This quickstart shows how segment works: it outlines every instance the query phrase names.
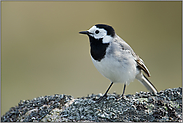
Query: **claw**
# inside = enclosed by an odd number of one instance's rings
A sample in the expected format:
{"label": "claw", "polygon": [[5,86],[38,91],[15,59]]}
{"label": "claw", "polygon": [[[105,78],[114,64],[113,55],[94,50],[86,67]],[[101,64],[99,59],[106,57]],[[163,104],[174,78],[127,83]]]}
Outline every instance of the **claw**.
{"label": "claw", "polygon": [[107,95],[104,95],[100,97],[101,98],[95,99],[93,100],[96,101],[98,103],[104,99],[108,98],[107,97]]}
{"label": "claw", "polygon": [[125,98],[125,95],[121,95],[117,100],[117,101],[121,100]]}

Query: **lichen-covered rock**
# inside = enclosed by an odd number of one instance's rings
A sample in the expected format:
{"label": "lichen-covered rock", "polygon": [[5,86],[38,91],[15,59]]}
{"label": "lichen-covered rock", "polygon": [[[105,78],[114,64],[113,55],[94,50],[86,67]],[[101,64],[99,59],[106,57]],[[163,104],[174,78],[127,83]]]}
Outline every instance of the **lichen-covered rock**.
{"label": "lichen-covered rock", "polygon": [[108,94],[107,98],[99,102],[94,101],[99,98],[102,94],[95,95],[93,94],[86,96],[88,97],[83,97],[75,99],[71,96],[65,95],[58,95],[58,94],[51,96],[39,97],[32,100],[28,100],[20,101],[17,107],[12,107],[6,114],[1,117],[1,122],[12,122],[10,121],[19,122],[23,122],[21,121],[30,122],[72,122],[76,122],[80,121],[87,122],[130,122],[128,121],[137,122],[163,122],[167,121],[176,122],[182,122],[182,88],[176,88],[172,89],[168,89],[161,91],[156,94],[148,92],[140,92],[133,95],[127,95],[123,98],[118,98],[121,96],[115,93],[111,94]]}

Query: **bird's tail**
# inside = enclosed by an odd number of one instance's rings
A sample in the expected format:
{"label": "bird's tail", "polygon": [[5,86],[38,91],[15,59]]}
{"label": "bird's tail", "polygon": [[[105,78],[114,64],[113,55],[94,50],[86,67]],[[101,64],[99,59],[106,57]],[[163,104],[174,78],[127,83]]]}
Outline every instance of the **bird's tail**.
{"label": "bird's tail", "polygon": [[147,89],[151,92],[157,93],[158,92],[154,85],[148,80],[146,76],[141,73],[140,75],[139,73],[136,77],[136,79],[138,79]]}

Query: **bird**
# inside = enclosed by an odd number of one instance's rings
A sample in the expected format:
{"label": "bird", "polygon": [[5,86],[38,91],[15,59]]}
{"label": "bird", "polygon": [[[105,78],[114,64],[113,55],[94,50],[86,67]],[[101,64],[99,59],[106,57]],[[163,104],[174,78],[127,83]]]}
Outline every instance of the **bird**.
{"label": "bird", "polygon": [[126,86],[128,84],[136,79],[142,83],[150,92],[156,93],[158,92],[154,85],[153,85],[147,77],[151,76],[149,71],[145,65],[144,62],[124,40],[117,35],[113,27],[109,25],[105,24],[97,24],[93,26],[88,30],[86,31],[81,31],[78,33],[87,35],[89,37],[90,47],[90,51],[91,59],[94,65],[99,72],[105,77],[109,79],[111,83],[110,84],[106,91],[98,100],[100,102],[102,99],[107,97],[107,94],[111,87],[114,83],[120,83],[124,84],[123,91],[121,97],[123,97],[125,92]]}

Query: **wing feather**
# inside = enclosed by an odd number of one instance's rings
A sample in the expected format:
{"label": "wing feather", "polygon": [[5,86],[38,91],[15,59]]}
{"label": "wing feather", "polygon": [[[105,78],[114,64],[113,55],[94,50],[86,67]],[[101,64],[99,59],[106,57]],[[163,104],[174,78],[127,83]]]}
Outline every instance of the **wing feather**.
{"label": "wing feather", "polygon": [[136,61],[138,66],[137,67],[142,70],[143,70],[145,74],[149,77],[151,76],[149,71],[142,60],[143,59],[138,58]]}
{"label": "wing feather", "polygon": [[123,50],[129,50],[134,57],[134,58],[137,63],[137,67],[141,70],[143,70],[145,74],[149,77],[151,76],[149,71],[145,65],[143,61],[133,50],[126,42],[117,35],[116,36],[116,40],[115,38],[114,42],[118,42],[118,43]]}

